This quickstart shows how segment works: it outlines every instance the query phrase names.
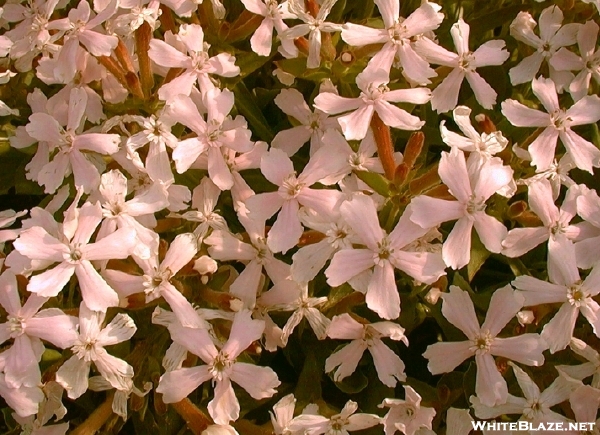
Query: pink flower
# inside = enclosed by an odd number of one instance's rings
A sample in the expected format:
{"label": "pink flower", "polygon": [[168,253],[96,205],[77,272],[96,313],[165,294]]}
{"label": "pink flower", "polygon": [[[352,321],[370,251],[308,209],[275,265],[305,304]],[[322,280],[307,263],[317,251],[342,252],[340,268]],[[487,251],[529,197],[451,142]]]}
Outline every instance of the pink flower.
{"label": "pink flower", "polygon": [[[450,193],[456,197],[457,201],[450,201],[423,195],[413,198],[411,220],[424,228],[432,228],[443,222],[458,219],[454,227],[443,245],[442,253],[445,263],[456,270],[468,264],[470,257],[471,233],[474,226],[482,242],[490,252],[499,253],[502,248],[501,243],[508,232],[501,222],[485,213],[486,201],[497,191],[512,181],[512,168],[503,165],[500,159],[488,160],[482,164],[470,159],[468,167],[463,152],[454,147],[450,153],[443,152],[438,171],[443,182],[448,186]],[[477,164],[477,171],[471,168],[472,164]]]}
{"label": "pink flower", "polygon": [[516,127],[546,127],[543,131],[529,146],[528,150],[532,158],[532,164],[536,166],[538,170],[545,170],[550,167],[555,157],[555,150],[558,138],[559,138],[571,156],[576,166],[581,169],[592,173],[592,168],[600,166],[600,151],[597,147],[574,132],[570,127],[596,123],[600,118],[600,98],[596,95],[583,97],[567,110],[560,108],[554,82],[549,79],[539,78],[532,81],[532,90],[547,111],[547,113],[527,107],[518,101],[510,99],[502,102],[502,114]]}
{"label": "pink flower", "polygon": [[99,204],[85,203],[80,209],[72,208],[73,216],[66,218],[62,226],[62,233],[59,240],[42,227],[36,226],[24,230],[14,244],[16,250],[24,256],[32,260],[42,260],[44,269],[55,263],[60,263],[53,268],[31,277],[27,289],[32,292],[44,297],[56,296],[70,279],[73,274],[77,276],[83,299],[87,305],[97,311],[105,311],[109,307],[118,306],[119,300],[117,293],[106,282],[90,262],[96,260],[122,259],[129,256],[136,240],[136,232],[130,228],[123,228],[93,243],[89,242],[102,217],[102,212]]}
{"label": "pink flower", "polygon": [[301,174],[297,176],[291,160],[284,151],[272,147],[269,153],[262,157],[261,170],[266,179],[279,187],[277,191],[264,193],[249,197],[246,202],[250,219],[266,220],[281,209],[279,214],[267,237],[267,243],[272,252],[286,252],[296,245],[302,234],[302,227],[298,215],[299,206],[304,206],[324,214],[331,214],[334,208],[341,198],[341,193],[335,190],[323,189],[312,189],[308,187],[330,174],[338,171],[339,162],[335,159],[331,159],[326,148],[322,148],[313,155]]}
{"label": "pink flower", "polygon": [[562,244],[561,249],[555,249],[554,267],[548,269],[548,273],[551,283],[546,282],[530,276],[522,275],[517,277],[512,283],[515,288],[523,292],[525,306],[534,306],[542,304],[557,303],[562,304],[555,316],[544,326],[541,336],[548,343],[551,353],[564,349],[569,343],[572,337],[576,321],[580,312],[588,320],[596,336],[600,337],[600,306],[593,298],[600,293],[600,266],[595,266],[585,280],[581,281],[576,262],[575,250],[571,242]]}
{"label": "pink flower", "polygon": [[437,374],[450,372],[469,357],[474,356],[477,367],[477,374],[475,390],[479,400],[488,406],[492,406],[504,403],[508,396],[508,388],[506,382],[498,370],[492,356],[496,355],[528,365],[538,366],[543,364],[544,358],[542,353],[547,347],[537,334],[526,334],[505,338],[496,337],[523,306],[524,298],[509,286],[497,290],[493,293],[484,323],[480,327],[473,303],[467,292],[455,286],[450,286],[450,292],[443,294],[442,313],[447,320],[458,328],[467,336],[468,340],[456,343],[450,342],[437,343],[429,346],[423,356],[429,360],[428,367],[432,374]]}
{"label": "pink flower", "polygon": [[208,170],[211,180],[222,190],[228,190],[233,186],[234,182],[232,174],[225,161],[221,148],[227,148],[240,152],[249,152],[255,143],[250,140],[251,132],[247,127],[245,119],[238,115],[234,120],[228,115],[234,104],[234,96],[232,92],[226,89],[222,91],[214,87],[203,95],[203,102],[207,110],[207,117],[206,122],[200,114],[197,107],[189,97],[182,95],[178,96],[172,103],[171,115],[176,117],[180,123],[190,128],[198,136],[180,141],[173,152],[173,158],[178,173],[185,173],[202,153],[208,153]]}
{"label": "pink flower", "polygon": [[400,299],[394,276],[394,268],[399,269],[420,282],[432,283],[445,273],[443,263],[439,254],[427,252],[416,252],[404,250],[415,240],[427,233],[428,229],[421,228],[409,220],[410,208],[403,214],[395,228],[389,235],[380,227],[374,202],[368,197],[361,194],[343,203],[339,209],[343,218],[352,229],[365,248],[343,249],[336,253],[325,273],[329,286],[339,286],[366,271],[373,271],[367,280],[366,297],[367,306],[384,319],[396,319],[400,313]]}
{"label": "pink flower", "polygon": [[454,108],[458,101],[458,96],[461,85],[465,77],[472,88],[478,102],[486,109],[491,109],[496,102],[497,93],[474,69],[485,66],[500,65],[509,58],[509,52],[504,49],[505,43],[501,40],[487,41],[472,53],[469,48],[469,38],[470,26],[461,19],[451,27],[450,31],[458,54],[450,52],[427,38],[421,38],[415,43],[417,52],[426,58],[429,62],[454,68],[436,89],[432,92],[431,107],[438,112],[445,112]]}
{"label": "pink flower", "polygon": [[334,339],[348,339],[353,340],[340,350],[330,355],[325,362],[325,372],[330,372],[337,368],[334,374],[334,378],[337,383],[355,372],[365,350],[369,350],[372,357],[379,378],[382,383],[391,388],[395,387],[398,381],[406,381],[404,370],[405,366],[403,362],[381,339],[386,336],[396,341],[401,341],[408,347],[408,340],[404,334],[404,328],[393,322],[380,322],[369,324],[362,324],[353,319],[349,314],[344,313],[333,318],[327,330],[327,335]]}
{"label": "pink flower", "polygon": [[79,336],[74,339],[71,344],[74,355],[59,368],[56,374],[56,379],[67,391],[68,398],[75,399],[81,396],[88,388],[88,377],[92,361],[102,376],[116,389],[128,391],[132,389],[133,368],[124,361],[109,354],[104,348],[130,339],[136,331],[135,322],[126,314],[117,314],[108,325],[102,328],[106,313],[90,310],[83,302],[79,310]]}
{"label": "pink flower", "polygon": [[388,74],[383,68],[371,71],[365,70],[356,77],[356,83],[361,91],[360,97],[356,98],[341,97],[331,92],[323,92],[316,97],[314,104],[317,109],[329,114],[337,114],[352,111],[352,113],[339,117],[338,121],[347,140],[359,140],[364,138],[368,130],[374,111],[378,114],[382,121],[388,126],[404,130],[419,130],[425,123],[418,118],[390,103],[405,102],[415,104],[423,104],[429,101],[431,96],[429,89],[424,88],[402,89],[392,90],[386,85],[390,82]]}
{"label": "pink flower", "polygon": [[275,388],[281,384],[274,371],[268,367],[262,367],[235,361],[252,342],[260,338],[264,329],[264,322],[260,320],[252,320],[250,311],[242,311],[235,316],[228,341],[219,351],[205,329],[193,328],[183,328],[176,333],[171,331],[173,340],[201,359],[206,365],[189,368],[182,368],[168,372],[161,376],[157,392],[162,393],[164,403],[175,403],[186,397],[200,385],[208,380],[212,380],[215,388],[214,397],[208,405],[208,410],[215,423],[225,425],[239,417],[240,407],[231,383],[233,381],[247,391],[254,399],[258,400],[269,397],[276,393]]}
{"label": "pink flower", "polygon": [[425,2],[405,19],[399,16],[400,12],[399,0],[375,0],[385,25],[383,29],[376,29],[350,23],[345,24],[342,30],[342,39],[351,46],[363,46],[369,44],[384,44],[382,48],[370,61],[365,72],[381,69],[388,75],[396,57],[402,70],[402,74],[411,82],[423,85],[431,83],[429,79],[436,76],[435,72],[423,58],[413,49],[412,38],[418,35],[437,29],[445,16],[439,12],[439,6],[434,3]]}
{"label": "pink flower", "polygon": [[576,36],[581,24],[572,23],[561,26],[563,19],[563,14],[558,6],[554,5],[543,10],[539,17],[540,29],[540,36],[536,35],[533,31],[537,24],[530,13],[521,11],[510,25],[510,34],[516,39],[536,49],[536,52],[525,58],[516,66],[509,71],[510,78],[513,85],[524,83],[533,80],[538,72],[544,60],[550,61],[550,77],[556,85],[558,90],[568,85],[573,76],[569,73],[559,72],[552,68],[552,59],[561,47],[573,45],[576,41]]}
{"label": "pink flower", "polygon": [[218,75],[224,77],[233,77],[239,75],[240,71],[239,67],[235,66],[235,58],[225,51],[211,58],[208,52],[210,45],[204,42],[204,33],[200,25],[192,24],[182,24],[177,36],[171,35],[165,39],[171,39],[177,48],[161,39],[151,39],[150,44],[149,57],[158,65],[169,68],[182,68],[185,72],[160,88],[158,94],[160,99],[167,101],[180,94],[189,96],[195,83],[198,82],[200,90],[203,94],[216,87],[211,80],[209,75]]}
{"label": "pink flower", "polygon": [[433,419],[436,413],[435,409],[427,407],[421,407],[421,396],[410,386],[404,384],[405,399],[385,399],[379,407],[381,408],[385,407],[390,408],[387,414],[384,416],[383,421],[385,435],[393,435],[399,430],[406,435],[413,435],[418,432],[421,428],[431,429]]}

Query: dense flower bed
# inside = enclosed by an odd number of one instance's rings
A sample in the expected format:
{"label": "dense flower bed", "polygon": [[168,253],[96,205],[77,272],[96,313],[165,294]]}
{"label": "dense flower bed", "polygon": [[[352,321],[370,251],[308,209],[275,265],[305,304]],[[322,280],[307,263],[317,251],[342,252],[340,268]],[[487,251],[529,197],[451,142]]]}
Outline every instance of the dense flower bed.
{"label": "dense flower bed", "polygon": [[517,1],[385,0],[9,0],[0,7],[0,236],[0,396],[4,399],[2,433],[46,435],[107,433],[220,434],[468,434],[474,420],[528,422],[532,433],[548,424],[595,423],[600,402],[600,205],[598,168],[600,164],[600,65],[598,0]]}

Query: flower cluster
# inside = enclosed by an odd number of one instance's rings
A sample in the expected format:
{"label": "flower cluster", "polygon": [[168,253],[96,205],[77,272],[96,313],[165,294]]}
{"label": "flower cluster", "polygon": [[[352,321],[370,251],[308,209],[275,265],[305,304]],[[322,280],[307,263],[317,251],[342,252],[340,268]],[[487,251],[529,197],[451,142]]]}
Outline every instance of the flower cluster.
{"label": "flower cluster", "polygon": [[107,430],[143,433],[185,423],[194,434],[274,433],[278,435],[371,433],[468,434],[472,419],[515,418],[533,423],[596,421],[600,393],[600,261],[600,132],[600,66],[598,1],[570,2],[564,7],[499,1],[480,14],[475,2],[374,0],[374,4],[339,0],[9,0],[0,9],[0,173],[0,190],[12,201],[27,192],[38,204],[0,211],[0,395],[14,414],[4,413],[6,430],[35,434],[93,433],[106,424]]}

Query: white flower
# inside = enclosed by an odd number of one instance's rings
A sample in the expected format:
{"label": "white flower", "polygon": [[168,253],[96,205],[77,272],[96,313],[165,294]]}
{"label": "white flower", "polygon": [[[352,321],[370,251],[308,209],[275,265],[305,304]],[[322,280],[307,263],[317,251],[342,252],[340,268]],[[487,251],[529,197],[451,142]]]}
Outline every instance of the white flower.
{"label": "white flower", "polygon": [[186,397],[201,384],[208,380],[213,380],[215,390],[214,397],[208,405],[208,411],[216,424],[227,425],[239,417],[240,407],[231,384],[231,380],[243,388],[255,399],[258,400],[269,397],[276,393],[275,389],[280,383],[274,371],[268,367],[262,367],[236,361],[239,355],[254,341],[260,338],[265,326],[263,321],[252,319],[249,311],[245,310],[240,312],[235,316],[228,341],[219,351],[205,329],[193,328],[181,328],[178,333],[171,331],[173,339],[185,347],[192,353],[198,356],[206,365],[189,368],[182,368],[168,372],[161,376],[157,392],[162,393],[164,403],[175,403]]}
{"label": "white flower", "polygon": [[506,382],[498,370],[492,355],[499,356],[525,364],[536,366],[542,365],[544,361],[543,352],[547,347],[537,334],[526,334],[505,338],[499,338],[498,334],[522,307],[524,298],[509,286],[496,290],[492,296],[484,323],[480,327],[473,304],[467,292],[455,286],[450,286],[450,292],[443,295],[442,313],[447,320],[458,328],[467,336],[468,340],[463,342],[447,342],[437,343],[429,346],[423,356],[429,360],[428,367],[432,374],[437,374],[450,372],[467,358],[474,356],[477,367],[476,384],[475,389],[478,399],[488,407],[504,403],[508,396],[508,388]]}
{"label": "white flower", "polygon": [[103,347],[116,344],[128,340],[133,336],[137,329],[133,321],[127,314],[117,314],[108,325],[102,328],[106,313],[90,310],[83,302],[80,306],[79,327],[79,336],[73,340],[71,349],[74,355],[61,366],[56,374],[56,379],[67,391],[68,398],[75,399],[81,396],[88,388],[88,377],[92,361],[102,376],[117,390],[130,391],[132,387],[133,368],[124,361],[109,354]]}

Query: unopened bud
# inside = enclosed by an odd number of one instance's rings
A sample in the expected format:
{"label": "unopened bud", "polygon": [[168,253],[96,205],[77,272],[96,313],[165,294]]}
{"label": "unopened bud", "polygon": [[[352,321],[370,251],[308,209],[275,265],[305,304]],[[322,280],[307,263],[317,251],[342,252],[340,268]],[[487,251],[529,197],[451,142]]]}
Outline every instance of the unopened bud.
{"label": "unopened bud", "polygon": [[209,256],[204,255],[195,260],[193,268],[196,271],[201,275],[201,279],[202,283],[206,285],[211,275],[217,271],[218,267],[217,262]]}
{"label": "unopened bud", "polygon": [[434,305],[437,303],[442,293],[442,291],[438,288],[432,287],[429,291],[425,296],[425,299],[429,304]]}
{"label": "unopened bud", "polygon": [[243,302],[239,299],[235,298],[233,298],[229,301],[230,309],[230,310],[234,312],[238,312],[242,310],[244,306]]}
{"label": "unopened bud", "polygon": [[497,129],[495,125],[487,115],[483,114],[479,114],[475,116],[475,119],[478,123],[478,125],[481,131],[485,133],[490,134],[496,131],[497,131]]}
{"label": "unopened bud", "polygon": [[518,321],[520,325],[524,326],[530,324],[534,321],[535,317],[533,311],[529,310],[522,310],[524,311],[519,311],[516,315]]}

